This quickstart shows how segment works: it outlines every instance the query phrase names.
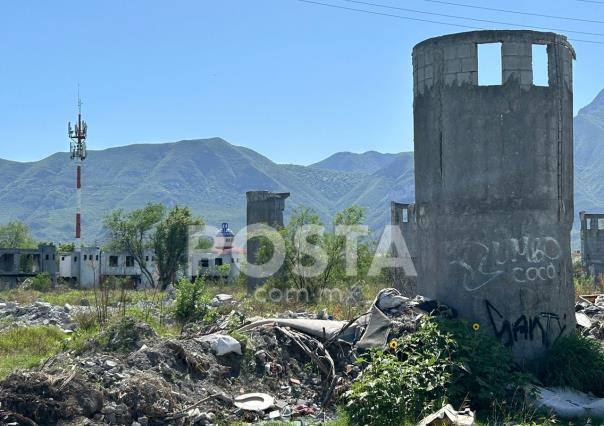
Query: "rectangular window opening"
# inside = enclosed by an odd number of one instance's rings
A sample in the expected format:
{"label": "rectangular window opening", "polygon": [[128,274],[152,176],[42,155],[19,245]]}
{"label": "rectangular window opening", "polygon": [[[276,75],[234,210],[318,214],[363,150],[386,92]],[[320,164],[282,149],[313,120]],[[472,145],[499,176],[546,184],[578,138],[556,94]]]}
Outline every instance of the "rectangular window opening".
{"label": "rectangular window opening", "polygon": [[402,210],[402,219],[403,223],[408,223],[409,221],[409,213],[407,208],[406,208]]}
{"label": "rectangular window opening", "polygon": [[478,68],[478,82],[479,86],[502,85],[502,74],[501,43],[477,44]]}
{"label": "rectangular window opening", "polygon": [[533,80],[533,85],[537,86],[548,87],[549,85],[548,64],[548,60],[547,45],[533,44],[532,47],[532,58]]}
{"label": "rectangular window opening", "polygon": [[126,267],[133,267],[134,265],[134,258],[131,256],[126,256]]}
{"label": "rectangular window opening", "polygon": [[109,266],[112,267],[117,267],[118,265],[118,256],[109,256]]}

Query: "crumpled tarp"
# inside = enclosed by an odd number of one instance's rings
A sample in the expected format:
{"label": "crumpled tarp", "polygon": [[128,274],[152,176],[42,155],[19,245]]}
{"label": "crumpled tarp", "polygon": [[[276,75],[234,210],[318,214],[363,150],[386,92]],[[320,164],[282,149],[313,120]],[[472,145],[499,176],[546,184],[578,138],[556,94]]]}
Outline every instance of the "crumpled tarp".
{"label": "crumpled tarp", "polygon": [[272,318],[259,320],[241,327],[239,331],[249,331],[262,326],[269,325],[288,327],[314,337],[324,342],[332,340],[336,338],[362,349],[368,349],[374,347],[385,347],[392,324],[391,319],[383,312],[390,309],[396,309],[408,302],[408,298],[402,296],[399,291],[393,288],[386,288],[379,292],[369,311],[361,316],[352,323],[344,321],[309,319]]}
{"label": "crumpled tarp", "polygon": [[551,412],[560,418],[567,419],[572,419],[593,418],[604,419],[604,398],[598,398],[582,392],[570,389],[556,388],[547,388],[537,387],[538,394],[536,401],[537,406]]}

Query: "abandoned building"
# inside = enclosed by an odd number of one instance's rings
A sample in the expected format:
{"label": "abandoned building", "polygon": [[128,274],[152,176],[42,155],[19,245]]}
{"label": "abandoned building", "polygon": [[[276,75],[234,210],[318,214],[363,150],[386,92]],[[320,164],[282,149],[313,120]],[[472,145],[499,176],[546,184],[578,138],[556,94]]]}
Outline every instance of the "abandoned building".
{"label": "abandoned building", "polygon": [[[517,359],[529,359],[543,353],[558,337],[575,329],[574,302],[570,242],[570,233],[573,221],[573,125],[572,62],[576,54],[565,37],[557,34],[531,31],[475,31],[428,39],[416,45],[413,51],[414,86],[414,120],[416,195],[413,218],[402,228],[413,227],[404,234],[416,236],[412,253],[417,259],[419,293],[447,304],[476,326],[489,330],[514,352]],[[494,45],[501,53],[500,85],[480,85],[478,58],[484,44]],[[540,86],[533,82],[533,50],[546,48],[548,81]]]}
{"label": "abandoned building", "polygon": [[[188,276],[193,280],[199,276],[207,276],[215,278],[219,278],[234,279],[239,273],[239,257],[237,254],[238,248],[233,247],[235,235],[229,227],[228,223],[223,223],[220,230],[214,238],[214,246],[206,250],[190,250],[188,261]],[[230,268],[220,268],[224,265],[230,265]]]}
{"label": "abandoned building", "polygon": [[[59,262],[60,277],[73,282],[84,288],[91,288],[100,283],[101,278],[110,277],[116,277],[129,279],[134,287],[146,287],[150,285],[149,280],[135,261],[134,257],[125,252],[105,251],[97,247],[82,247],[81,249],[70,252],[60,253]],[[153,250],[147,250],[144,255],[148,270],[156,274],[155,256]]]}
{"label": "abandoned building", "polygon": [[584,212],[580,212],[581,230],[580,229],[581,241],[581,258],[583,266],[590,276],[595,280],[604,274],[604,214],[592,214]]}
{"label": "abandoned building", "polygon": [[13,288],[26,279],[42,273],[48,273],[53,282],[56,282],[58,270],[56,257],[57,253],[55,245],[42,245],[36,249],[0,248],[0,288]]}
{"label": "abandoned building", "polygon": [[[284,223],[283,216],[283,212],[285,208],[285,201],[290,195],[290,193],[275,193],[267,191],[249,191],[246,193],[247,203],[247,226],[258,224],[264,224],[276,228],[283,227]],[[258,251],[260,248],[260,240],[257,238],[251,238],[247,244],[247,262],[254,265],[258,265]],[[248,290],[252,291],[264,282],[262,278],[248,277]]]}

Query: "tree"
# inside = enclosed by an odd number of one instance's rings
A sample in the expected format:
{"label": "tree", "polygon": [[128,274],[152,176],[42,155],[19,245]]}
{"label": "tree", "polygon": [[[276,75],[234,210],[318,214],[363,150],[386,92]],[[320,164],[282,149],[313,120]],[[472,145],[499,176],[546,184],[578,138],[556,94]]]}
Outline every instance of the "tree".
{"label": "tree", "polygon": [[200,218],[194,218],[189,208],[175,206],[158,224],[152,239],[152,243],[155,253],[159,276],[159,283],[162,290],[175,280],[175,276],[179,266],[186,261],[185,254],[187,249],[188,231],[190,225],[203,225],[203,220]]}
{"label": "tree", "polygon": [[0,247],[7,248],[37,248],[38,244],[31,235],[30,228],[24,223],[17,221],[11,221],[4,225],[0,225]]}
{"label": "tree", "polygon": [[61,252],[67,253],[69,252],[73,252],[75,249],[75,243],[71,242],[72,243],[60,243],[58,246],[58,251]]}
{"label": "tree", "polygon": [[156,226],[162,220],[165,209],[161,203],[149,203],[143,208],[134,210],[129,213],[125,213],[123,209],[119,209],[115,210],[105,217],[104,224],[110,238],[109,248],[115,250],[128,252],[133,258],[152,287],[156,286],[155,279],[153,273],[150,269],[145,253],[147,249],[152,248],[153,234]]}
{"label": "tree", "polygon": [[[305,292],[310,301],[319,297],[324,289],[341,284],[350,284],[350,280],[357,280],[357,276],[348,276],[346,266],[346,254],[347,234],[339,232],[338,227],[342,226],[347,227],[348,232],[353,231],[363,234],[361,226],[364,216],[364,210],[357,206],[351,206],[336,214],[332,223],[332,229],[326,232],[321,232],[322,224],[317,214],[311,209],[302,207],[295,210],[287,226],[279,231],[285,243],[285,248],[283,270],[273,278],[273,282],[280,283],[282,287],[292,287]],[[361,266],[359,275],[365,275],[368,268],[368,260],[370,256],[369,246],[365,243],[361,243],[356,246],[357,264]],[[259,253],[259,259],[261,263],[267,262],[272,256],[275,249],[270,243],[264,242],[261,246]],[[305,227],[312,231],[306,234],[300,232]]]}

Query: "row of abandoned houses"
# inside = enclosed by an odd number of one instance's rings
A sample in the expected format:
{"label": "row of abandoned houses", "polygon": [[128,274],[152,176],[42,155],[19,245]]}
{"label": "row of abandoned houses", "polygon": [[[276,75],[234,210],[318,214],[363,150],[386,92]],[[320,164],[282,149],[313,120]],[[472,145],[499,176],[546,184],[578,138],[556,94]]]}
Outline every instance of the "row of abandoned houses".
{"label": "row of abandoned houses", "polygon": [[[0,248],[0,288],[13,288],[25,280],[42,273],[47,273],[55,284],[59,278],[73,285],[85,288],[92,288],[104,279],[111,277],[123,278],[129,280],[133,288],[150,287],[150,279],[142,270],[140,264],[130,252],[106,250],[97,247],[83,247],[67,252],[59,252],[54,244],[43,244],[36,249]],[[237,268],[225,267],[220,266],[234,264],[239,261],[232,249],[234,235],[225,223],[216,237],[212,248],[204,250],[193,250],[187,253],[187,266],[185,272],[188,278],[192,280],[201,275],[228,278],[237,274]],[[156,254],[151,248],[143,253],[141,260],[153,279],[158,279]]]}

